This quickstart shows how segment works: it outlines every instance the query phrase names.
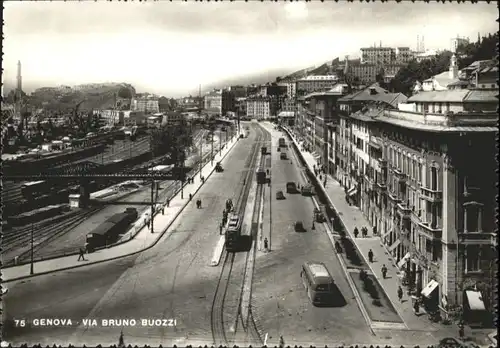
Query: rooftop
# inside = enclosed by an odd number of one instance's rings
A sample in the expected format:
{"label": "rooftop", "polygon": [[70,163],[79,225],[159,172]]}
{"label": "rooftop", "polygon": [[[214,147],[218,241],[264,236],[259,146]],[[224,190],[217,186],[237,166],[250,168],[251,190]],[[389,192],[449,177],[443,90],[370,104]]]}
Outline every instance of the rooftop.
{"label": "rooftop", "polygon": [[479,102],[498,103],[498,94],[499,94],[497,90],[480,90],[460,89],[455,90],[435,91],[423,91],[416,94],[411,97],[407,100],[408,103],[419,102]]}
{"label": "rooftop", "polygon": [[385,103],[390,105],[396,108],[399,103],[407,102],[407,97],[401,93],[390,93],[386,90],[382,88],[377,84],[374,84],[360,91],[355,92],[345,96],[339,99],[339,102],[343,102],[346,103],[354,101],[372,101]]}

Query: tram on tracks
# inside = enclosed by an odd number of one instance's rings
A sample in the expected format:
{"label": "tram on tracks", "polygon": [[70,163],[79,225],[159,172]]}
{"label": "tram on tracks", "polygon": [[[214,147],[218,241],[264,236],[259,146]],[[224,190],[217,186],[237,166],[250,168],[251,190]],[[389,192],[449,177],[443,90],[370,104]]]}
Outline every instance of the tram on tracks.
{"label": "tram on tracks", "polygon": [[242,218],[239,214],[231,213],[228,218],[228,221],[226,226],[225,239],[225,244],[226,250],[230,252],[234,252],[239,250],[241,246],[241,238]]}

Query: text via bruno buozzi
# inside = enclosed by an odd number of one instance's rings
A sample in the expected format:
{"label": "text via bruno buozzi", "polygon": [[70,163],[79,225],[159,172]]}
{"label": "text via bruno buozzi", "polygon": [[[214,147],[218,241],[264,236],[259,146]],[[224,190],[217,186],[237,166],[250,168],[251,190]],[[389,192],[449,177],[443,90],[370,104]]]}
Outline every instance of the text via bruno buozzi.
{"label": "text via bruno buozzi", "polygon": [[36,319],[14,319],[14,323],[16,327],[72,327],[81,325],[91,327],[134,327],[138,326],[147,327],[173,327],[177,326],[177,319],[173,319],[141,318],[136,319],[132,318],[120,318],[98,319],[87,318],[76,320],[77,319],[55,318],[38,318]]}

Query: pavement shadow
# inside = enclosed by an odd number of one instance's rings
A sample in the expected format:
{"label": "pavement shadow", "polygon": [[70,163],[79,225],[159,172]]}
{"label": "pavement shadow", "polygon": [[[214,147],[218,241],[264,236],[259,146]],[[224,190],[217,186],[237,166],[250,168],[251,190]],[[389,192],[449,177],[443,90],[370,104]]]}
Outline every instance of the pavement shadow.
{"label": "pavement shadow", "polygon": [[348,304],[345,298],[336,284],[332,285],[331,293],[328,298],[326,302],[319,304],[314,304],[315,307],[322,308],[336,308],[343,307]]}

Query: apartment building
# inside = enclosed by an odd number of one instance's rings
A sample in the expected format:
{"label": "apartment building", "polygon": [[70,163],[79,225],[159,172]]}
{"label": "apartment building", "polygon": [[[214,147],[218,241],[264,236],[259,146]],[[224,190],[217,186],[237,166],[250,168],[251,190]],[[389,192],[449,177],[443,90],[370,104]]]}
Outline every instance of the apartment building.
{"label": "apartment building", "polygon": [[158,99],[154,98],[151,98],[145,97],[143,98],[133,98],[131,102],[131,110],[134,111],[141,111],[147,113],[158,113],[159,111],[159,106]]}
{"label": "apartment building", "polygon": [[271,97],[254,96],[256,97],[246,98],[246,117],[253,119],[261,120],[265,120],[271,117]]}
{"label": "apartment building", "polygon": [[414,58],[414,54],[409,47],[399,47],[395,48],[387,47],[379,47],[373,46],[373,47],[360,48],[361,54],[361,63],[366,64],[384,65],[395,64],[406,64]]}
{"label": "apartment building", "polygon": [[337,100],[348,93],[348,86],[345,84],[338,84],[327,92],[316,92],[306,95],[301,102],[301,111],[299,116],[302,127],[302,134],[304,137],[304,147],[310,151],[317,160],[320,165],[329,166],[328,160],[329,154],[329,150],[327,141],[328,137],[328,125],[337,120]]}
{"label": "apartment building", "polygon": [[308,76],[304,78],[297,80],[295,90],[296,95],[301,96],[307,95],[307,94],[319,91],[324,91],[328,90],[332,88],[336,85],[338,81],[338,77],[335,75],[324,75],[322,76]]}
{"label": "apartment building", "polygon": [[[414,290],[419,294],[426,288],[425,305],[430,309],[440,309],[444,314],[452,312],[454,307],[467,303],[470,290],[479,290],[485,306],[491,311],[494,300],[496,257],[495,213],[496,204],[494,188],[496,181],[495,143],[498,101],[491,90],[458,90],[421,92],[404,102],[404,98],[376,89],[379,99],[369,87],[370,98],[363,98],[360,94],[350,95],[340,99],[341,116],[334,146],[339,148],[336,176],[376,230]],[[356,99],[365,105],[354,107]]]}
{"label": "apartment building", "polygon": [[223,117],[229,111],[234,111],[235,107],[235,99],[234,95],[231,91],[225,90],[213,90],[205,95],[204,100],[204,108],[209,111],[216,112]]}

